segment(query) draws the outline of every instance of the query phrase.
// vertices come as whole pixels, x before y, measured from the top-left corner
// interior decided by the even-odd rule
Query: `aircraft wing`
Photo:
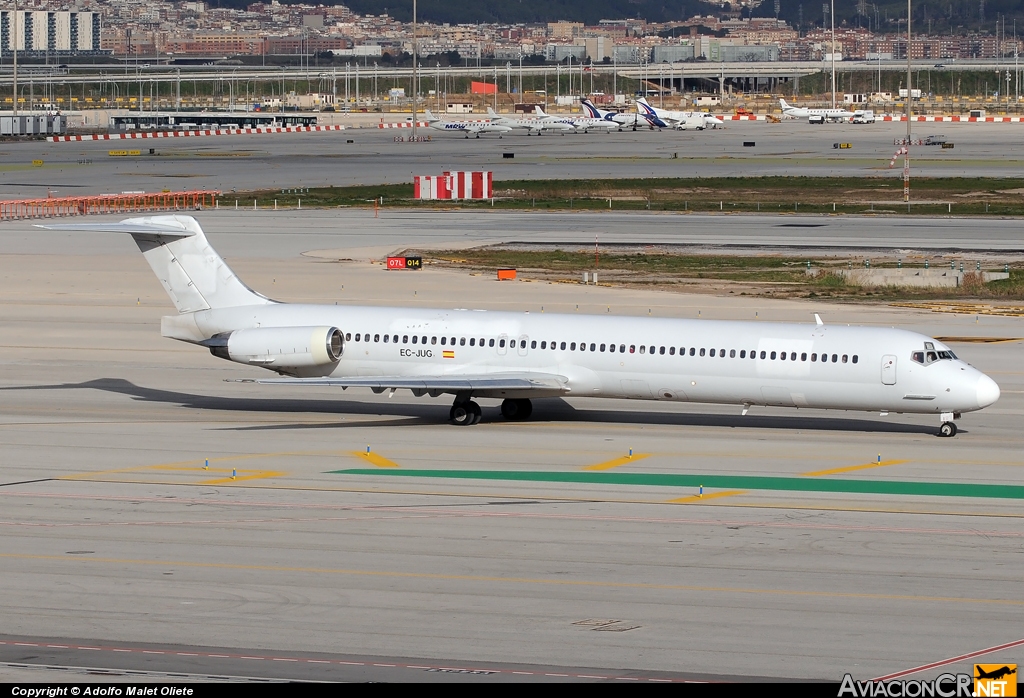
[[[543,373],[521,373],[460,374],[427,376],[364,376],[342,377],[258,379],[252,381],[260,384],[326,386],[346,388],[351,387],[369,387],[377,394],[387,390],[408,389],[416,394],[469,393],[481,394],[486,392],[535,390],[550,393],[570,393],[566,376]]]

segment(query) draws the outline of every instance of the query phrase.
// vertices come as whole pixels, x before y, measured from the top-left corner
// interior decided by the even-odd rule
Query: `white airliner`
[[[555,123],[561,123],[568,124],[576,132],[583,132],[587,133],[591,129],[609,132],[618,128],[617,124],[602,119],[578,116],[564,116],[548,115],[538,105],[535,109],[535,113],[540,119]]]
[[[572,125],[551,120],[532,117],[510,117],[498,114],[489,107],[488,114],[492,123],[510,127],[514,129],[527,129],[527,135],[534,133],[541,135],[545,131],[557,131],[563,134],[575,130]]]
[[[162,335],[208,348],[214,356],[288,376],[256,382],[314,386],[367,387],[378,393],[408,388],[415,396],[453,394],[450,421],[461,426],[478,422],[482,411],[473,398],[502,398],[501,412],[507,419],[524,419],[532,413],[531,398],[558,396],[619,398],[742,405],[744,414],[755,405],[930,414],[939,416],[942,436],[954,436],[959,414],[992,405],[1001,395],[998,385],[935,339],[905,330],[824,325],[816,315],[817,324],[691,320],[339,305],[286,304],[269,299],[245,286],[211,247],[196,220],[186,215],[133,218],[116,223],[40,225],[53,230],[121,232],[131,234],[179,312],[161,319]]]
[[[640,98],[636,104],[638,114],[644,118],[652,125],[660,128],[669,127],[679,130],[686,130],[690,129],[703,130],[708,127],[717,128],[724,125],[723,121],[712,115],[701,112],[689,112],[659,109],[649,104],[645,98]]]
[[[497,124],[487,121],[445,121],[433,115],[429,110],[425,110],[425,120],[430,128],[442,131],[464,133],[466,138],[475,135],[478,139],[481,133],[494,133],[502,134],[512,131],[511,127]]]
[[[812,116],[823,116],[826,120],[837,121],[846,119],[854,116],[854,112],[844,109],[796,107],[787,103],[785,99],[780,99],[780,104],[783,114],[788,117],[795,118],[806,118]]]

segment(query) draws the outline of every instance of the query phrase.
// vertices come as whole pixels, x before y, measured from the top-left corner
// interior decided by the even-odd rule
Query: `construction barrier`
[[[207,206],[214,207],[219,191],[215,190],[150,193],[127,193],[107,195],[45,198],[41,199],[0,200],[0,220],[13,220],[97,214],[139,213],[186,210],[197,210]]]
[[[431,200],[486,199],[493,197],[493,190],[492,171],[461,171],[459,172],[445,172],[439,176],[414,176],[414,199]]]
[[[412,121],[408,122],[386,123],[382,122],[378,124],[378,128],[384,129],[389,128],[412,128],[413,124]],[[416,122],[417,127],[422,128],[427,128],[429,124],[424,121]]]
[[[957,123],[1019,123],[1024,122],[1024,117],[979,117],[957,116],[911,116],[911,122],[934,122]],[[896,115],[892,116],[876,116],[876,121],[901,122],[906,122],[906,115]]]
[[[61,136],[54,136],[47,139],[52,142],[71,142],[134,139],[190,137],[235,135],[298,133],[334,131],[346,130],[344,125],[326,125],[324,126],[264,127],[232,129],[219,129],[176,131],[135,131],[123,133]]]

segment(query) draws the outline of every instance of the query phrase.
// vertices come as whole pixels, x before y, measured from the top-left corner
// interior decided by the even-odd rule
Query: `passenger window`
[[[811,356],[811,362],[816,362],[817,360],[817,353],[812,353]]]
[[[456,342],[456,338],[455,337],[451,337],[453,338],[450,338],[450,345],[454,346]]]
[[[469,341],[469,346],[473,347],[476,343],[476,339],[474,338],[470,338]]]
[[[603,344],[600,344],[599,349],[602,353],[603,352],[606,350],[606,344],[602,343]]]
[[[565,350],[566,348],[566,342],[561,342],[560,344],[560,348],[561,350]]]
[[[857,364],[858,362],[858,355],[853,355],[852,359],[852,363]]]
[[[848,355],[842,355],[842,363],[844,363],[844,364],[848,362]]]
[[[786,352],[782,352],[780,355],[780,360],[785,361],[787,357],[787,356]]]
[[[532,339],[530,347],[532,349],[536,349],[537,347],[537,341]]]
[[[792,352],[790,356],[790,360],[792,361],[796,361],[797,357],[797,356],[796,352]]]
[[[695,348],[693,347],[692,346],[689,350],[689,354],[690,356],[694,356],[696,352]]]
[[[716,355],[716,351],[713,347],[711,350],[710,348],[709,356],[711,357],[715,357]]]
[[[731,358],[735,358],[736,356],[736,351],[735,349],[731,349],[729,353],[729,357]]]
[[[740,353],[740,357],[741,359],[745,359],[746,357],[746,350],[741,350]]]
[[[525,340],[521,340],[520,343],[520,348],[524,348],[524,350],[527,346],[527,341]]]
[[[389,336],[385,334],[383,337],[384,344],[389,342]]]
[[[654,346],[650,346],[649,349],[649,353],[653,354],[655,352],[655,348]]]
[[[719,353],[720,358],[724,358],[726,357],[726,353],[725,349],[721,349],[720,348]]]
[[[402,341],[403,344],[408,343],[409,337],[408,335],[404,335]]]
[[[625,345],[623,344],[621,345],[619,345],[619,350],[617,350],[621,353],[624,353],[625,351]]]
[[[609,350],[611,353],[615,353],[616,351],[616,345],[612,344],[609,344]]]
[[[701,348],[699,352],[699,353],[701,357],[705,356],[705,352],[706,352],[705,348]]]
[[[806,362],[807,360],[807,353],[801,353],[801,359],[799,360]]]
[[[591,343],[590,346],[590,351],[593,352],[596,350],[596,346],[595,343]]]
[[[630,353],[632,354],[635,353],[636,347],[635,349],[635,345],[630,345],[629,352]]]
[[[659,353],[660,355],[664,355],[665,353],[665,348],[666,347],[662,346],[659,349]]]
[[[675,355],[676,349],[675,347],[670,347],[669,350],[669,355]]]
[[[346,341],[350,341],[352,340],[352,336],[351,333],[346,333],[345,337]]]
[[[571,351],[575,351],[576,349],[576,344],[577,343],[574,342],[570,343],[570,349]]]
[[[547,343],[546,341],[542,341],[541,344],[541,349],[546,349],[547,347]]]
[[[418,337],[416,336],[412,336],[412,342],[413,344],[417,344],[418,342]]]
[[[828,355],[826,354],[822,354],[821,357],[821,362],[826,363],[828,362]]]
[[[493,338],[488,341],[488,346],[490,347],[494,347],[495,345],[495,341]]]
[[[506,341],[505,339],[501,339],[499,342],[499,347],[503,348],[504,346],[505,348]]]
[[[838,355],[836,354],[832,354],[832,358],[831,359],[832,363],[836,363],[838,360]]]
[[[358,342],[360,341],[360,333],[357,333],[355,336],[355,341]]]
[[[441,345],[446,345],[446,339],[445,337],[441,337]]]
[[[777,356],[777,353],[774,351],[772,351],[770,355],[771,360],[775,360]]]
[[[463,337],[459,339],[459,345],[461,346],[465,346],[466,344],[466,338]]]
[[[380,336],[379,334],[375,334],[374,336],[374,340],[372,340],[376,343],[380,341]]]
[[[646,346],[645,345],[641,345],[640,348],[640,353],[643,354],[644,354],[646,350]]]

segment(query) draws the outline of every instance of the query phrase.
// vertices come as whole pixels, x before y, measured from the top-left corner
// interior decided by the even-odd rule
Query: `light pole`
[[[12,115],[16,121],[18,114],[18,74],[17,70],[18,66],[17,60],[18,52],[19,24],[19,13],[17,0],[15,0],[14,7],[14,15],[13,40],[12,44],[13,52],[13,107]],[[16,129],[17,125],[12,125],[12,129]]]
[[[908,213],[910,210],[910,156],[911,134],[911,111],[912,89],[911,78],[912,74],[911,65],[911,0],[907,0],[908,13],[907,22],[907,86],[906,111],[907,131],[904,164],[904,199],[908,206]]]
[[[834,15],[834,0],[831,0],[830,18],[831,24],[831,76],[832,98],[832,108],[836,109],[836,78],[835,55],[835,38]]]
[[[416,0],[413,0],[413,142],[416,143],[416,112],[418,92],[420,87],[419,76],[420,78],[419,67],[419,62],[416,57],[419,46],[419,37],[416,36]]]

